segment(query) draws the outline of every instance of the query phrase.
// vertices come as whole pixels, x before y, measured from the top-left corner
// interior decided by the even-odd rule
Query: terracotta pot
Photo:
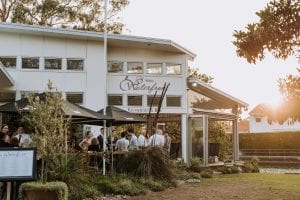
[[[33,190],[27,190],[26,193],[26,200],[58,200],[58,197],[56,193],[55,192],[55,191],[40,190],[36,189],[31,189]]]

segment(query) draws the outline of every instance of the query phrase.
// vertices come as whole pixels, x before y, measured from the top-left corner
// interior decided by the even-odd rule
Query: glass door
[[[207,126],[208,128],[207,121],[207,116],[203,115],[192,115],[189,117],[188,124],[188,162],[190,162],[191,158],[193,158],[197,157],[201,159],[204,166],[206,166],[208,157],[207,155],[208,147],[207,149],[208,137],[208,131]]]

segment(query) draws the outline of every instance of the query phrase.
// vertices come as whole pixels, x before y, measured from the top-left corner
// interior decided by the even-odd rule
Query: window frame
[[[39,70],[40,68],[40,57],[21,57],[21,69],[24,70]],[[24,68],[24,60],[26,59],[32,59],[37,60],[38,66],[37,64],[37,68],[26,68],[28,67]]]
[[[165,74],[168,75],[182,75],[182,70],[183,66],[182,68],[183,65],[179,63],[165,63]],[[168,67],[175,66],[175,65],[179,65],[180,67],[180,73],[176,74],[178,73],[168,73]]]
[[[261,123],[262,122],[262,118],[260,117],[255,117],[255,122],[257,123]]]
[[[128,61],[126,67],[127,65],[126,69],[126,73],[129,74],[144,74],[144,63],[141,61]],[[142,72],[129,72],[129,65],[134,63],[140,63],[141,65]]]
[[[124,62],[122,61],[108,61],[107,66],[107,73],[114,74],[122,74],[124,71]],[[109,71],[109,65],[113,63],[117,63],[121,64],[122,68],[120,71],[116,72]]]
[[[171,95],[167,95],[166,98],[166,107],[169,107],[178,108],[182,107],[182,96]],[[179,98],[179,106],[169,106],[168,103],[168,98]]]
[[[71,103],[77,104],[81,105],[84,104],[84,92],[65,92],[65,99]],[[71,101],[68,99],[68,95],[81,95],[81,102],[75,102]]]
[[[150,107],[151,105],[152,99],[149,101],[149,98],[152,98],[155,96],[153,95],[147,95],[147,106]],[[157,104],[155,104],[156,100],[153,101],[153,105],[152,106],[158,107],[159,101],[161,96],[157,96],[155,97],[157,100]],[[162,104],[163,106],[163,101]]]
[[[49,71],[56,70],[62,70],[62,58],[55,58],[49,57],[45,57],[44,60],[44,69],[47,70],[51,70]],[[60,64],[59,68],[46,68],[46,60],[60,60]],[[51,63],[50,64],[51,66]]]
[[[66,58],[66,70],[69,71],[80,71],[80,72],[85,70],[85,59],[83,58]],[[68,61],[82,61],[82,66],[83,64],[82,69],[68,69]]]
[[[143,106],[143,95],[127,95],[127,105],[130,106],[135,106],[139,107]],[[141,99],[141,104],[139,105],[130,105],[129,102],[129,98],[131,97],[140,97]]]
[[[146,65],[146,74],[155,75],[162,75],[163,73],[163,63],[155,62],[148,62]],[[148,70],[148,66],[151,65],[156,65],[154,64],[159,64],[160,66],[160,73],[149,73]]]
[[[124,102],[123,99],[123,95],[117,94],[107,94],[107,105],[116,106],[123,106]],[[110,104],[110,100],[108,99],[111,97],[120,97],[121,103],[122,104]]]
[[[7,69],[16,69],[17,67],[17,56],[0,56],[0,61],[4,67]],[[1,59],[15,59],[15,65],[16,66],[8,67],[2,62],[1,61]]]

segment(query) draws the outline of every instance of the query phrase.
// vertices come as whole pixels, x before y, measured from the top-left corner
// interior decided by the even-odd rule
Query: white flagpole
[[[104,0],[104,54],[103,52],[104,58],[104,67],[106,76],[105,77],[105,87],[104,104],[104,110],[103,114],[106,115],[107,97],[107,0]],[[106,121],[104,121],[104,127],[103,127],[104,132],[103,139],[103,148],[104,154],[106,151],[106,138],[107,134],[106,127]],[[103,175],[107,174],[106,173],[106,171],[105,167],[106,163],[104,155],[103,156]]]

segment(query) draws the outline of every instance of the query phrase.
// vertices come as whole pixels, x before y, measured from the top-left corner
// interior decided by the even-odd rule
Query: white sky
[[[235,50],[235,46],[231,43],[234,39],[232,35],[235,30],[243,29],[249,23],[257,22],[258,18],[254,13],[267,5],[268,0],[221,0],[217,1],[197,0],[130,0],[130,5],[123,11],[121,16],[128,29],[125,34],[158,38],[170,39],[197,54],[196,59],[190,65],[190,66],[199,68],[202,73],[206,73],[214,78],[213,86],[248,103],[250,110],[260,103],[277,104],[280,100],[280,95],[277,85],[277,80],[287,74],[296,74],[297,60],[294,56],[284,61],[282,60],[277,60],[270,55],[267,55],[265,60],[254,65],[248,64],[245,59],[237,57]]]

